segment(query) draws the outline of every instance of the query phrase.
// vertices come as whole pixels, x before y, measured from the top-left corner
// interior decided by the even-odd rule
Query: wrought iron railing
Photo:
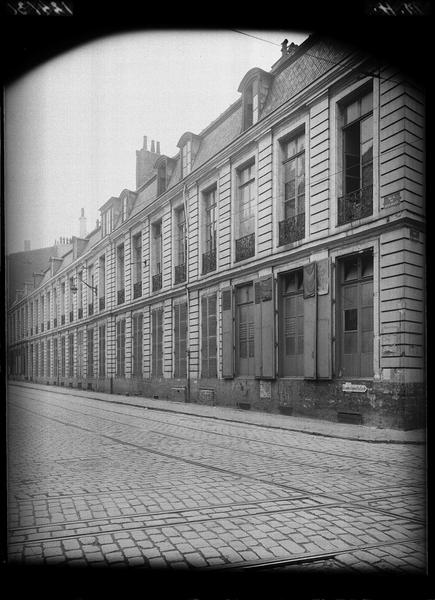
[[[83,309],[84,308],[80,307],[78,309],[78,317],[79,319],[83,318]]]
[[[62,315],[61,316],[61,325],[65,325],[65,314],[64,314]]]
[[[88,306],[88,315],[91,316],[93,315],[94,311],[94,307],[93,303],[89,303]]]
[[[154,292],[160,290],[162,287],[162,274],[160,273],[158,273],[152,276],[152,291]]]
[[[338,225],[342,225],[362,218],[367,217],[373,214],[373,185],[370,185],[350,193],[338,198]]]
[[[289,244],[302,239],[305,237],[305,213],[300,213],[300,214],[290,217],[279,222],[279,245]]]
[[[142,294],[142,281],[137,281],[139,282],[134,283],[133,288],[133,297],[134,299],[140,297]]]
[[[100,311],[105,309],[105,297],[100,297],[99,300],[99,309]]]
[[[245,236],[236,240],[236,251],[235,262],[239,261],[255,256],[255,233],[252,233]]]
[[[216,249],[214,249],[202,254],[202,274],[205,274],[216,270]]]
[[[124,303],[125,299],[125,290],[124,288],[117,291],[117,303],[118,305]]]
[[[185,262],[175,266],[174,277],[174,283],[177,284],[185,281],[186,279],[186,266]]]
[[[69,315],[69,319],[71,323],[72,322],[74,317],[73,312],[74,311],[70,311]]]

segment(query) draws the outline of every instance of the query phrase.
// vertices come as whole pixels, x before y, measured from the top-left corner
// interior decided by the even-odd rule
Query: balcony
[[[279,246],[295,242],[304,238],[305,236],[305,213],[301,213],[289,218],[279,222]]]
[[[57,318],[54,318],[53,323],[53,327],[56,328],[57,326]]]
[[[182,263],[176,266],[175,265],[174,279],[174,283],[176,284],[184,282],[186,279],[186,263]]]
[[[133,299],[135,299],[141,296],[142,294],[142,281],[137,281],[139,282],[134,283],[133,288]]]
[[[236,240],[236,252],[235,261],[237,262],[255,256],[255,233],[252,233]]]
[[[370,185],[350,193],[338,198],[338,217],[337,224],[341,225],[363,218],[367,217],[373,214],[373,185]]]
[[[74,311],[70,311],[69,314],[69,321],[72,322],[74,317],[73,312]]]
[[[163,274],[159,273],[152,276],[152,291],[154,292],[160,290],[162,287],[162,275]]]
[[[80,307],[78,309],[78,317],[79,319],[83,318],[83,309],[84,308]]]
[[[105,297],[100,297],[99,300],[99,310],[101,311],[105,309]]]
[[[88,316],[92,316],[94,312],[94,308],[93,303],[89,303],[88,306]]]
[[[214,249],[202,254],[202,274],[205,274],[216,270],[216,249]]]
[[[125,290],[124,288],[117,291],[117,303],[118,305],[124,303],[125,301]]]

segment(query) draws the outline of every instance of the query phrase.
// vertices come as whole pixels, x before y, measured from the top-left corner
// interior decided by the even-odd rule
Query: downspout
[[[186,403],[190,403],[191,392],[190,379],[190,329],[189,325],[190,307],[189,278],[189,254],[188,252],[189,246],[188,242],[189,238],[189,216],[186,195],[186,183],[183,186],[183,202],[185,214],[186,231],[185,232],[185,258],[186,280],[186,321],[187,319],[186,328],[186,399]]]

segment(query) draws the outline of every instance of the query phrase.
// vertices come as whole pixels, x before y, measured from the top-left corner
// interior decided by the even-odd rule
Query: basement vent
[[[158,394],[154,394],[153,397],[153,399],[159,399],[159,395]]]
[[[362,416],[360,413],[346,412],[338,412],[337,415],[337,419],[339,423],[356,424],[361,425],[362,423]]]
[[[251,408],[251,404],[249,403],[240,402],[236,404],[239,409],[246,410],[250,410]]]
[[[289,406],[280,406],[279,409],[279,411],[281,414],[289,416],[293,414],[293,407]]]

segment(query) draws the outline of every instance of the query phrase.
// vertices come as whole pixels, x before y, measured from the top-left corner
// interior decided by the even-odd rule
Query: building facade
[[[299,46],[283,44],[281,56],[268,73],[253,67],[239,85],[240,99],[200,133],[185,132],[178,141],[179,153],[173,158],[160,153],[159,142],[136,152],[136,190],[124,190],[101,206],[101,223],[89,235],[72,239],[72,248],[61,259],[53,258],[34,286],[18,296],[8,312],[9,373],[12,378],[92,390],[269,411],[389,427],[412,428],[425,423],[424,92],[392,66],[377,63],[359,51],[313,35]]]

